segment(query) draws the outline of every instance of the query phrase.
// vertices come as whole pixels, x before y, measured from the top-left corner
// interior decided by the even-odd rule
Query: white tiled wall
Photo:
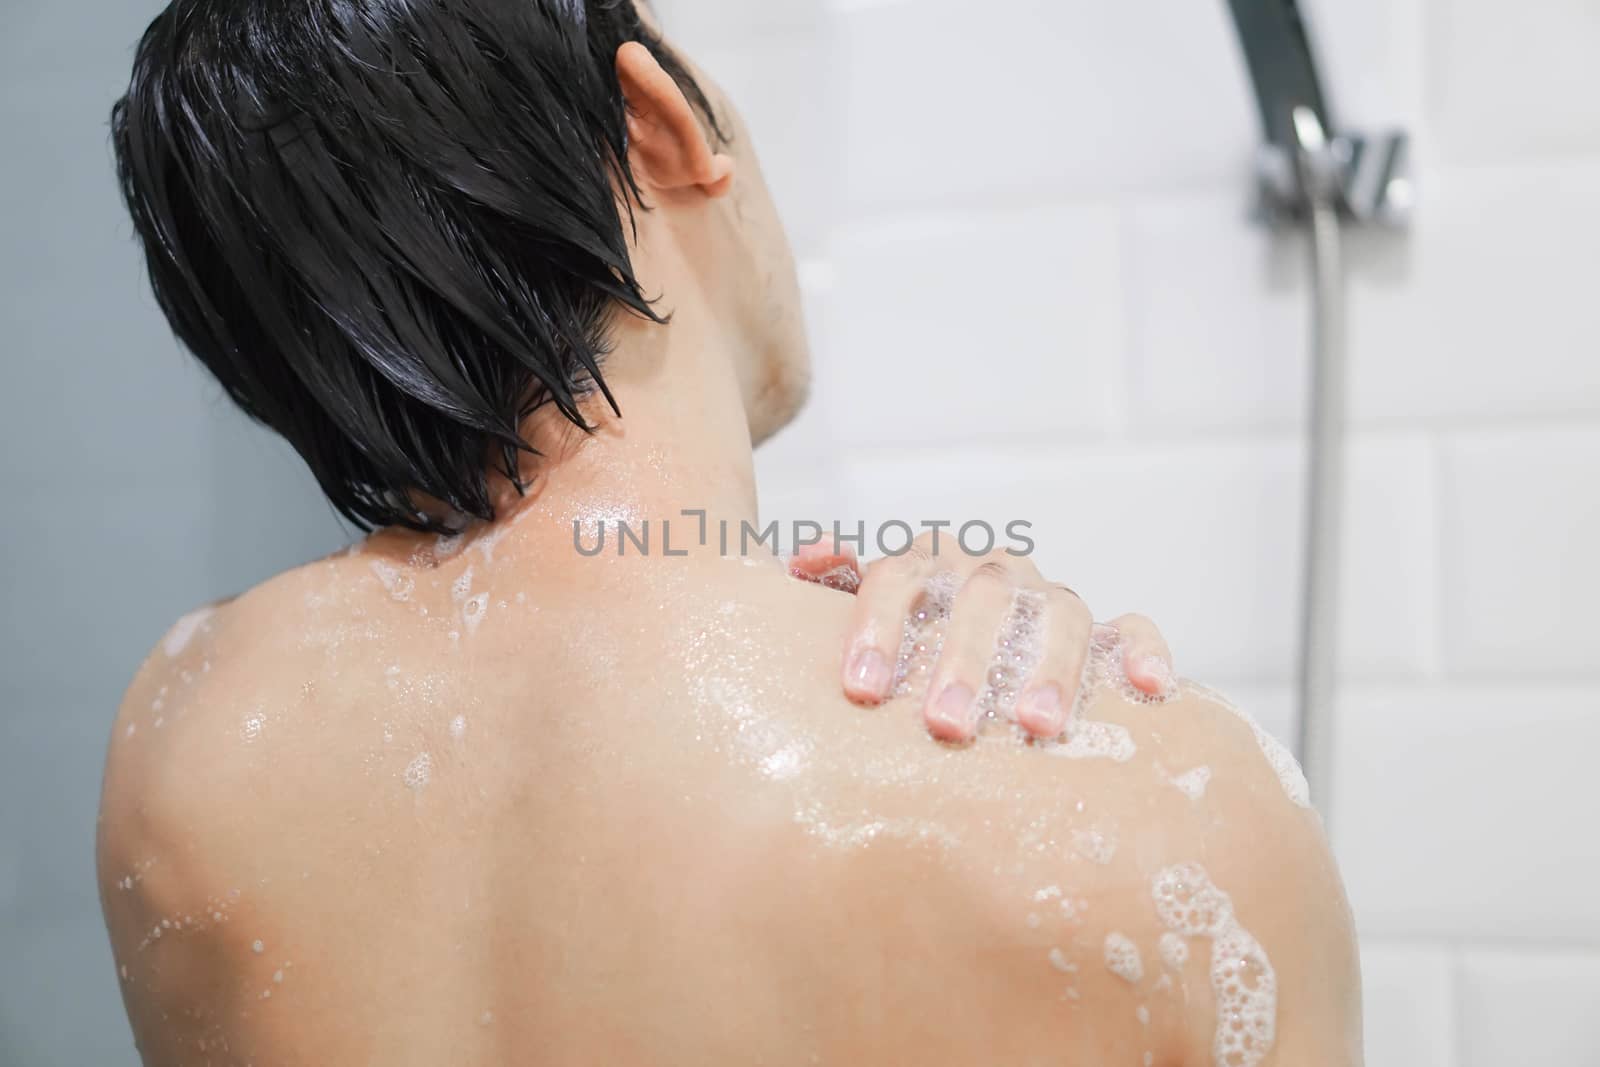
[[[1289,730],[1298,564],[1307,317],[1301,248],[1243,223],[1255,113],[1223,0],[657,0],[675,37],[729,87],[746,113],[805,267],[820,375],[815,406],[761,455],[765,509],[774,517],[1030,518],[1047,572],[1079,587],[1103,615],[1138,608],[1161,620],[1186,672],[1226,688],[1275,730]],[[1600,6],[1589,0],[1308,0],[1339,115],[1361,125],[1405,124],[1418,139],[1420,215],[1406,239],[1354,234],[1350,255],[1351,416],[1334,836],[1363,933],[1369,1063],[1376,1067],[1600,1066],[1600,808],[1589,786],[1600,751],[1600,551]],[[11,647],[0,691],[0,1066],[133,1062],[89,868],[104,722],[137,657],[180,612],[334,546],[341,533],[291,457],[240,421],[171,340],[147,293],[107,161],[106,111],[126,79],[131,43],[164,0],[103,0],[92,6],[19,0],[0,41],[0,318],[7,376],[0,392],[0,479],[15,513],[4,528],[3,614]]]
[[[0,531],[0,885],[0,1067],[123,1067],[137,1062],[95,890],[93,842],[107,727],[137,662],[174,618],[198,604],[233,594],[282,569],[336,548],[346,537],[293,453],[241,418],[192,359],[178,348],[153,301],[111,167],[108,122],[111,103],[127,85],[133,45],[165,0],[99,0],[89,5],[22,0],[5,5],[0,44],[0,479],[8,516]]]
[[[818,374],[815,409],[760,456],[768,516],[1032,519],[1046,571],[1080,589],[1102,615],[1143,609],[1161,620],[1186,672],[1233,691],[1279,732],[1289,730],[1300,541],[1308,308],[1302,247],[1245,223],[1246,177],[1256,132],[1254,106],[1222,1],[986,0],[662,0],[670,29],[745,109],[805,264]],[[1600,8],[1588,0],[1320,0],[1309,11],[1338,114],[1357,125],[1406,125],[1416,140],[1419,213],[1408,235],[1352,234],[1350,257],[1350,431],[1337,758],[1332,826],[1363,937],[1368,1063],[1376,1067],[1600,1064],[1600,806],[1589,789],[1600,741],[1600,298]]]

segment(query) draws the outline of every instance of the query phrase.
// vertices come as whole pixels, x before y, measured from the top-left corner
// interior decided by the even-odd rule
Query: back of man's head
[[[627,0],[173,0],[139,42],[130,88],[112,114],[121,186],[146,254],[155,295],[176,332],[245,411],[292,442],[338,509],[358,524],[436,527],[418,508],[418,493],[478,518],[492,518],[488,461],[516,481],[521,419],[545,401],[582,426],[577,399],[604,386],[599,364],[608,350],[607,326],[617,307],[655,318],[630,264],[626,225],[640,197],[628,160],[626,112],[613,58],[628,40],[643,43],[715,129],[705,95]]]

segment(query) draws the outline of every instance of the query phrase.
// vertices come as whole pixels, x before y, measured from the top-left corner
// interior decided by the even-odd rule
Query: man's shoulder
[[[1151,1053],[1155,1062],[1211,1062],[1218,1018],[1229,1013],[1270,1027],[1298,1011],[1307,1019],[1336,1015],[1358,989],[1348,908],[1319,819],[1307,802],[1304,779],[1288,750],[1217,693],[1186,683],[1165,703],[1149,705],[1107,688],[1085,704],[1073,732],[1063,744],[1028,746],[1003,759],[975,750],[985,780],[1006,782],[975,802],[960,830],[971,837],[964,861],[950,866],[963,884],[972,966],[991,994],[993,1008],[1060,1041],[1081,1043],[1085,1059],[1110,1056],[1112,1049]],[[1302,1037],[1282,1026],[1274,1041],[1283,1053]],[[1236,979],[1222,974],[1231,953],[1242,970]]]
[[[305,630],[306,593],[313,587],[313,569],[326,564],[309,564],[278,575],[241,594],[187,611],[168,627],[142,661],[122,699],[113,738],[173,737],[197,708],[215,704],[220,694],[234,695],[283,677],[281,665]]]
[[[189,837],[203,833],[209,820],[226,820],[247,795],[261,793],[261,779],[281,755],[280,743],[332,696],[325,659],[316,647],[315,598],[328,589],[327,560],[285,572],[238,596],[186,612],[166,630],[139,667],[122,700],[111,728],[102,794],[101,840],[148,838],[178,827]]]
[[[319,729],[347,697],[323,640],[349,631],[347,618],[333,619],[315,600],[337,587],[327,560],[282,573],[239,596],[186,612],[161,636],[138,669],[121,703],[108,740],[97,839],[97,864],[107,919],[118,955],[180,959],[173,945],[202,943],[186,936],[204,928],[225,932],[239,893],[265,875],[287,842],[315,834],[338,773],[313,757],[319,745],[336,757],[345,741],[339,728]],[[225,937],[203,939],[206,945],[230,944]]]
[[[365,601],[378,599],[384,567],[381,560],[368,559],[353,547],[335,555],[287,569],[234,596],[194,608],[169,625],[141,663],[123,700],[124,713],[157,702],[170,706],[172,702],[164,699],[219,671],[233,687],[257,675],[268,678],[281,676],[280,661],[307,645],[308,638],[316,638],[319,622],[323,629],[337,629],[349,616],[362,617]]]

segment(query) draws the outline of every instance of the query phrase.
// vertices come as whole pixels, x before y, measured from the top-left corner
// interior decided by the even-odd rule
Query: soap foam
[[[1120,675],[1120,658],[1114,662],[1109,658],[1116,649],[1092,645],[1083,669],[1076,698],[1070,713],[1064,742],[1047,745],[1044,750],[1052,755],[1072,759],[1108,759],[1118,763],[1128,762],[1138,752],[1131,733],[1119,724],[1087,719],[1084,713],[1098,690],[1106,686],[1109,678]]]
[[[434,556],[437,561],[444,561],[454,556],[460,549],[465,539],[464,531],[451,534],[442,534],[437,537],[434,546]]]
[[[252,713],[245,718],[241,726],[241,739],[248,744],[256,742],[265,730],[266,720],[265,714],[258,710]]]
[[[983,715],[988,719],[1008,721],[1013,719],[1017,697],[1033,674],[1041,658],[1045,638],[1043,613],[1046,602],[1044,595],[1036,591],[1022,590],[1015,594],[1005,623],[996,642],[978,704]]]
[[[1162,934],[1159,943],[1159,951],[1164,962],[1170,967],[1176,970],[1181,970],[1188,959],[1188,947],[1182,936],[1176,933],[1169,931]]]
[[[1191,800],[1198,800],[1204,795],[1211,776],[1211,769],[1205,765],[1200,765],[1171,779],[1171,784]]]
[[[1228,1067],[1255,1067],[1268,1055],[1275,1041],[1276,1009],[1276,976],[1264,949],[1234,916],[1231,898],[1212,883],[1205,869],[1196,863],[1186,863],[1161,870],[1152,882],[1152,894],[1158,914],[1170,931],[1188,937],[1206,937],[1212,942],[1210,976],[1215,1000],[1216,1026],[1213,1042],[1214,1063]]]
[[[1072,847],[1076,854],[1097,864],[1104,865],[1109,864],[1116,853],[1118,841],[1115,828],[1096,826],[1088,829],[1077,829],[1072,831]]]
[[[495,550],[510,531],[510,526],[502,526],[497,528],[492,528],[475,539],[471,547],[480,553],[486,566],[493,563]]]
[[[382,586],[396,602],[404,602],[409,600],[414,589],[414,579],[409,575],[403,574],[395,567],[380,560],[375,560],[370,564],[370,568]]]
[[[1047,751],[1064,758],[1127,761],[1138,751],[1130,733],[1121,725],[1084,720],[1082,712],[1097,691],[1113,688],[1129,703],[1163,704],[1179,695],[1175,684],[1160,696],[1149,696],[1131,686],[1124,669],[1124,646],[1120,637],[1093,643],[1085,663],[1063,743],[1047,747]],[[1036,590],[1015,592],[1007,618],[996,643],[977,702],[982,717],[990,721],[1014,720],[1016,701],[1036,671],[1044,651],[1047,597]],[[924,688],[930,680],[944,643],[960,577],[943,571],[928,581],[912,615],[905,622],[894,676],[893,697],[904,697]]]
[[[163,650],[168,658],[173,658],[181,654],[190,642],[197,630],[209,620],[215,611],[214,607],[207,606],[185,615],[175,623],[163,641]]]
[[[1290,750],[1275,737],[1262,728],[1253,718],[1218,692],[1200,684],[1189,682],[1187,684],[1195,693],[1238,718],[1250,728],[1263,755],[1277,777],[1286,795],[1297,807],[1310,808],[1309,785],[1300,766]]]
[[[1180,696],[1178,685],[1170,680],[1162,693],[1152,695],[1134,686],[1126,673],[1127,644],[1118,632],[1107,641],[1097,632],[1091,644],[1088,666],[1088,684],[1091,689],[1108,689],[1114,691],[1126,702],[1144,705],[1162,705]]]
[[[943,849],[952,849],[960,846],[960,839],[938,823],[910,818],[879,819],[869,817],[839,822],[827,818],[820,804],[812,803],[795,812],[794,820],[808,835],[830,847],[846,851],[856,851],[869,847],[879,839],[895,839],[931,845]]]
[[[1069,724],[1066,743],[1049,746],[1045,751],[1059,757],[1071,759],[1108,759],[1118,763],[1129,762],[1138,750],[1129,731],[1118,724],[1078,719],[1074,718]]]
[[[804,770],[808,762],[809,747],[799,743],[793,743],[772,751],[760,759],[758,765],[762,774],[774,781],[785,781],[795,778]]]
[[[897,699],[925,689],[942,649],[959,579],[952,572],[942,572],[933,576],[927,583],[911,614],[903,623],[901,644],[897,658],[892,693]]]
[[[1104,954],[1106,966],[1114,975],[1132,984],[1138,983],[1143,977],[1143,968],[1141,954],[1131,939],[1120,933],[1113,931],[1106,936],[1104,944]]]
[[[426,752],[422,752],[415,757],[403,771],[403,779],[406,785],[414,791],[419,791],[428,785],[431,778],[432,762],[430,754]]]
[[[489,593],[481,593],[467,600],[462,609],[462,616],[468,635],[475,633],[487,612],[489,597]]]

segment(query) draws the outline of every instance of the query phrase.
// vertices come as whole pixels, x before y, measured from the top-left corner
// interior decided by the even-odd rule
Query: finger
[[[1058,587],[1044,594],[1043,626],[1044,646],[1037,664],[1026,681],[1015,711],[1016,722],[1029,733],[1038,738],[1056,738],[1066,731],[1070,711],[1076,701],[1089,651],[1094,624],[1089,609],[1077,595]]]
[[[859,562],[853,549],[847,546],[837,546],[824,542],[801,546],[788,563],[791,577],[823,585],[828,588],[853,594],[858,591],[861,581]]]
[[[975,736],[980,714],[979,698],[985,688],[996,649],[996,640],[1011,615],[1017,585],[1003,564],[990,561],[975,569],[957,594],[943,647],[922,709],[928,730],[939,740],[961,743]]]
[[[913,550],[901,556],[881,559],[869,566],[857,596],[846,640],[843,664],[843,686],[848,698],[858,703],[874,705],[888,699],[893,682],[894,665],[899,653],[905,622],[924,591],[933,570],[932,562],[924,552]]]
[[[1173,658],[1164,637],[1153,621],[1143,615],[1129,614],[1113,620],[1112,625],[1121,633],[1123,641],[1123,669],[1130,683],[1138,690],[1152,696],[1164,696],[1171,692],[1174,682]]]
[[[1112,624],[1098,622],[1093,624],[1091,635],[1092,644],[1097,649],[1104,651],[1111,651],[1122,639],[1120,631]]]

